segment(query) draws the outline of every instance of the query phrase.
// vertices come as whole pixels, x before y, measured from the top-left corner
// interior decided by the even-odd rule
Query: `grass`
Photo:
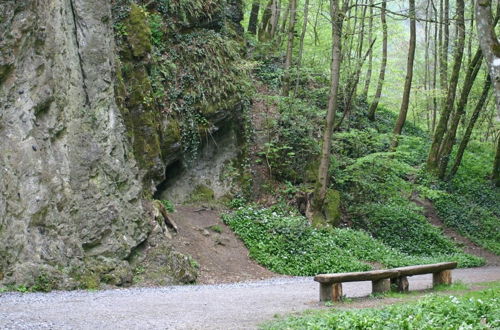
[[[393,305],[381,308],[356,309],[343,311],[333,310],[312,311],[296,316],[289,316],[282,319],[263,324],[262,329],[494,329],[500,327],[500,282],[496,282],[489,288],[484,290],[465,293],[461,296],[455,295],[430,294],[415,302]]]

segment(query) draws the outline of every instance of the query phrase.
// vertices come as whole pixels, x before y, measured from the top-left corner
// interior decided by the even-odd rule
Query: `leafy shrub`
[[[496,329],[500,327],[500,291],[498,287],[460,297],[448,296],[430,295],[414,303],[394,305],[380,309],[376,308],[341,311],[333,310],[314,312],[304,316],[293,316],[282,320],[269,323],[264,326],[265,329]]]

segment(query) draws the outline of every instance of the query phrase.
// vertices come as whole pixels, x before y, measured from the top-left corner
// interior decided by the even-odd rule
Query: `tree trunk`
[[[441,146],[444,135],[446,131],[450,115],[453,109],[458,81],[461,67],[464,50],[465,40],[464,6],[464,0],[457,0],[457,13],[458,39],[455,46],[453,70],[451,75],[445,104],[442,110],[438,124],[435,131],[432,144],[429,153],[427,161],[427,167],[430,172],[438,175],[439,170],[440,154]]]
[[[365,83],[363,94],[364,98],[366,99],[368,95],[370,85],[371,81],[372,69],[373,57],[371,52],[368,59],[368,66]],[[369,22],[368,33],[368,43],[372,45],[373,39],[373,0],[370,0]]]
[[[497,146],[492,175],[492,180],[496,187],[500,187],[500,133],[497,138]]]
[[[288,34],[287,50],[285,63],[284,70],[283,87],[282,92],[282,96],[289,96],[290,86],[290,71],[292,62],[293,48],[296,12],[297,0],[290,0],[289,6],[290,20]]]
[[[372,51],[375,40],[373,40],[369,48],[363,58],[358,61],[355,65],[357,67],[356,71],[347,84],[346,91],[345,99],[344,110],[342,117],[337,123],[334,127],[334,131],[339,129],[343,121],[347,117],[349,117],[352,106],[352,101],[359,82],[363,65],[369,55]]]
[[[480,113],[484,106],[488,97],[489,91],[491,87],[491,80],[488,75],[481,96],[474,110],[461,142],[458,149],[454,164],[452,168],[448,177],[448,180],[455,176],[461,163],[463,155],[470,139],[474,127],[479,117]]]
[[[260,8],[260,2],[259,0],[255,0],[252,4],[249,20],[248,28],[248,32],[254,35],[257,33],[258,17],[259,12]]]
[[[339,10],[339,0],[330,0],[330,13],[332,24],[332,52],[331,75],[331,83],[326,122],[320,159],[320,163],[318,173],[318,180],[312,205],[313,213],[313,217],[317,219],[316,224],[313,219],[313,223],[317,226],[321,226],[325,224],[323,212],[323,208],[329,179],[328,176],[328,171],[330,163],[331,141],[337,107],[337,101],[340,76],[341,52],[342,16]]]
[[[383,32],[382,51],[382,55],[380,71],[379,76],[376,93],[368,111],[368,116],[369,120],[374,121],[375,119],[375,113],[379,103],[382,91],[385,78],[385,73],[387,62],[387,41],[388,37],[386,17],[386,8],[387,0],[382,0],[381,16],[381,20]]]
[[[480,48],[476,53],[467,71],[466,76],[464,79],[464,84],[462,88],[461,96],[454,114],[451,119],[447,133],[442,143],[440,152],[439,175],[439,179],[445,179],[446,171],[455,140],[457,131],[462,115],[465,114],[465,109],[467,105],[469,95],[481,66],[482,58],[482,53]]]
[[[260,41],[265,41],[269,40],[269,36],[267,32],[268,30],[268,25],[269,25],[272,14],[272,8],[274,1],[275,0],[269,0],[269,1],[264,10],[262,14],[262,17],[260,26],[258,32],[258,37]]]
[[[294,94],[297,95],[299,86],[299,71],[301,67],[304,47],[304,41],[308,23],[309,4],[309,0],[305,0],[304,7],[304,13],[302,29],[300,37],[299,50],[297,61],[297,70],[298,74],[297,75]]]
[[[496,34],[494,27],[492,16],[491,0],[477,0],[476,5],[476,9],[477,27],[480,44],[484,56],[487,61],[489,71],[493,84],[496,97],[496,101],[497,117],[500,118],[500,43]],[[498,10],[497,17],[500,12],[500,6],[498,6]]]
[[[391,146],[391,150],[395,150],[398,145],[398,138],[401,133],[406,120],[409,103],[410,93],[412,84],[413,74],[414,59],[415,55],[416,39],[416,25],[415,0],[409,0],[410,29],[410,39],[407,63],[407,71],[402,101],[399,115],[393,132],[395,136],[392,142]]]
[[[432,121],[430,134],[434,134],[436,123],[437,112],[438,104],[438,99],[436,94],[437,84],[437,79],[438,57],[439,44],[438,41],[438,12],[436,6],[434,5],[434,1],[431,1],[433,7],[434,15],[435,22],[436,20],[434,31],[434,59],[433,64],[434,62],[433,73],[433,86],[432,84],[433,92],[433,106]]]

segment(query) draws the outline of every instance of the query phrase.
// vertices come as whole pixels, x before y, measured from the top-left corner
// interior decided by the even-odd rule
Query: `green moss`
[[[340,193],[336,190],[328,189],[326,193],[324,204],[324,212],[327,223],[333,226],[337,226],[340,220],[341,213],[340,210]]]
[[[7,64],[4,64],[0,65],[0,84],[4,83],[3,82],[7,77],[13,69],[14,68],[13,65]]]
[[[180,127],[178,121],[173,118],[171,118],[168,122],[167,126],[165,128],[163,136],[163,145],[168,148],[174,144],[179,142],[181,138],[181,134]]]
[[[151,52],[152,48],[151,40],[151,36],[152,36],[148,21],[148,15],[146,11],[140,7],[135,4],[132,4],[128,20],[126,21],[127,38],[132,50],[133,55],[136,57],[143,57],[147,54]]]
[[[214,191],[208,187],[204,185],[197,185],[193,191],[191,193],[189,200],[189,202],[199,202],[210,201],[214,200],[215,196]]]
[[[83,275],[82,275],[79,280],[80,286],[82,289],[95,290],[99,288],[100,286],[100,279],[98,275],[94,273],[87,273]]]

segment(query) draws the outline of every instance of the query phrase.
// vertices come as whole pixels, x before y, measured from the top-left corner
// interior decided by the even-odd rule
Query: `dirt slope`
[[[448,227],[446,227],[438,215],[437,211],[431,201],[427,199],[423,199],[414,193],[412,197],[412,201],[419,206],[423,208],[423,214],[431,224],[442,229],[444,235],[450,238],[461,246],[466,253],[485,258],[488,266],[500,266],[500,257],[478,245],[454,230]]]
[[[242,242],[220,219],[220,211],[204,206],[178,206],[175,213],[170,215],[178,227],[178,234],[174,237],[173,241],[178,251],[191,255],[200,264],[200,274],[197,282],[203,284],[209,284],[235,282],[263,279],[277,275],[259,265],[249,258],[248,251]]]

